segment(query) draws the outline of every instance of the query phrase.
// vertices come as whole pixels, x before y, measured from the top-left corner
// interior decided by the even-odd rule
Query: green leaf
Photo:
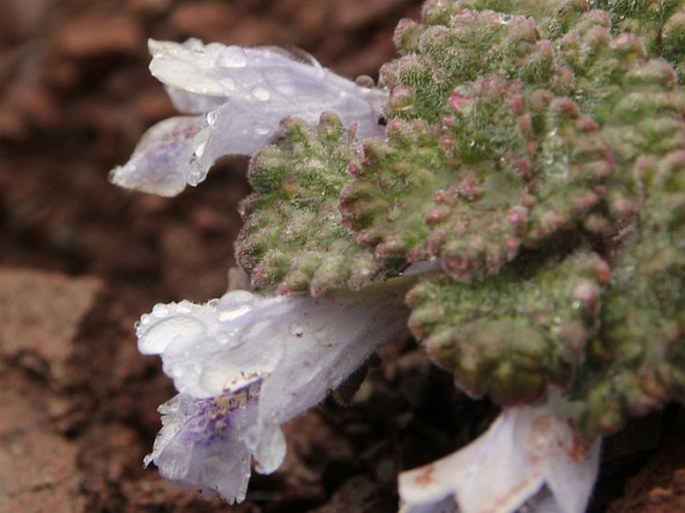
[[[260,288],[278,288],[281,293],[308,293],[318,295],[329,289],[343,287],[357,289],[370,281],[381,270],[381,264],[366,247],[360,246],[342,225],[342,220],[337,207],[341,189],[350,181],[349,167],[358,157],[355,141],[334,114],[323,114],[319,127],[312,130],[302,120],[286,119],[283,124],[283,135],[278,144],[267,147],[251,160],[248,178],[255,190],[241,205],[245,223],[236,243],[236,254],[240,265],[250,273],[253,284]]]
[[[608,278],[608,265],[594,253],[581,251],[561,261],[552,260],[539,265],[516,268],[479,282],[459,283],[444,277],[428,280],[416,286],[407,296],[412,311],[408,325],[415,336],[422,340],[429,355],[441,365],[453,371],[456,383],[470,394],[477,396],[488,394],[496,401],[505,404],[529,402],[545,394],[549,385],[565,386],[571,382],[574,368],[585,362],[587,344],[599,326],[598,316],[604,280]]]

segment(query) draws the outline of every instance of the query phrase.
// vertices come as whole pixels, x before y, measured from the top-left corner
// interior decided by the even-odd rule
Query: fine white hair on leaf
[[[377,346],[398,337],[405,329],[408,311],[402,298],[414,280],[399,278],[370,286],[355,292],[341,291],[316,298],[287,296],[265,297],[245,291],[234,291],[201,306],[186,301],[155,306],[150,314],[143,315],[137,327],[139,349],[143,354],[161,354],[164,370],[173,380],[179,395],[162,408],[163,428],[147,461],[154,461],[164,476],[187,485],[216,491],[230,501],[244,497],[244,487],[237,492],[227,487],[222,472],[232,469],[239,475],[245,471],[244,459],[254,457],[258,472],[269,473],[278,468],[284,458],[286,445],[280,426],[295,416],[320,402],[366,361]],[[243,408],[222,410],[222,405],[234,402],[236,397],[244,399]],[[215,418],[227,419],[225,431],[217,430]],[[209,426],[217,436],[208,437],[198,426]],[[211,465],[203,468],[201,460],[211,455]]]
[[[335,112],[347,127],[353,130],[358,140],[385,135],[385,128],[378,123],[389,94],[386,90],[361,86],[322,67],[293,58],[282,50],[271,48],[245,48],[212,43],[206,45],[196,39],[190,39],[183,44],[150,40],[149,47],[152,57],[150,68],[152,74],[162,82],[177,109],[186,114],[195,114],[191,118],[195,132],[189,145],[186,133],[162,122],[149,130],[127,164],[114,170],[110,177],[116,185],[169,196],[178,194],[186,184],[196,185],[205,179],[210,168],[218,158],[228,155],[252,155],[272,141],[280,129],[280,122],[287,117],[298,117],[315,126],[323,112]],[[160,165],[160,150],[165,147],[184,149],[165,165]],[[163,179],[165,169],[171,178]]]
[[[444,458],[423,467],[402,473],[399,478],[399,488],[402,504],[401,513],[442,513],[448,511],[463,513],[514,513],[525,504],[529,513],[583,513],[598,472],[600,439],[588,444],[582,442],[567,422],[555,416],[548,404],[506,408],[485,433],[471,444]]]

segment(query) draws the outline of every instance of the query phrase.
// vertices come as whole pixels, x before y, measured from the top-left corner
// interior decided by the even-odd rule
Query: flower
[[[145,354],[161,354],[164,370],[173,380],[179,394],[161,407],[163,426],[145,463],[155,462],[163,476],[191,487],[214,491],[230,502],[244,500],[252,456],[260,473],[271,473],[282,463],[286,448],[280,425],[319,402],[365,362],[377,346],[398,336],[406,328],[407,312],[402,300],[411,279],[400,278],[371,286],[356,292],[340,292],[316,298],[287,296],[264,297],[245,291],[234,291],[201,306],[185,301],[155,307],[150,314],[143,315],[137,328],[139,350]]]
[[[163,82],[176,108],[189,116],[174,117],[161,121],[146,132],[127,163],[112,170],[110,180],[117,185],[166,196],[174,196],[182,191],[186,184],[196,185],[205,179],[210,168],[218,158],[227,155],[251,155],[271,142],[279,130],[280,123],[285,117],[296,116],[313,125],[317,123],[323,111],[332,111],[339,115],[346,127],[355,126],[358,140],[385,134],[385,128],[378,123],[388,92],[381,89],[364,87],[324,69],[312,57],[306,62],[283,50],[271,47],[244,48],[213,43],[205,45],[197,39],[190,39],[183,44],[150,40],[149,47],[152,58],[150,69],[153,75]]]
[[[399,490],[403,505],[400,513],[444,513],[455,511],[462,513],[513,513],[526,503],[529,512],[562,513],[584,513],[598,470],[600,438],[587,444],[577,436],[571,426],[553,413],[549,403],[506,408],[485,433],[471,444],[444,458],[423,467],[402,473],[399,478]]]
[[[251,455],[241,436],[256,420],[257,410],[254,399],[259,390],[257,385],[235,394],[228,393],[215,398],[197,399],[185,394],[178,394],[158,408],[162,418],[163,426],[155,441],[153,451],[144,460],[145,467],[154,461],[163,477],[186,486],[216,493],[230,502],[243,501],[251,471]]]

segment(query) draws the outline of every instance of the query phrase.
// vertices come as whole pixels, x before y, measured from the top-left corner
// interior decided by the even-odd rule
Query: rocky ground
[[[233,264],[232,243],[240,224],[235,204],[250,191],[245,181],[245,159],[226,160],[202,186],[171,200],[123,191],[107,183],[108,170],[127,159],[144,128],[174,112],[161,86],[147,72],[146,38],[181,40],[191,36],[240,45],[272,44],[299,47],[315,55],[323,64],[347,76],[374,75],[380,64],[394,55],[390,36],[398,18],[419,14],[419,0],[243,0],[239,2],[152,0],[0,0],[0,513],[161,513],[244,512],[389,513],[396,510],[395,476],[398,471],[441,456],[481,432],[496,412],[488,402],[471,402],[454,391],[448,376],[430,365],[409,339],[383,349],[383,366],[374,370],[348,408],[329,401],[286,426],[290,447],[286,462],[276,475],[254,477],[246,503],[232,507],[171,486],[141,464],[160,425],[156,407],[174,393],[157,360],[136,353],[132,324],[156,303],[184,298],[203,302],[225,291],[227,269]],[[685,416],[679,407],[648,418],[609,443],[592,511],[670,513],[685,512]]]

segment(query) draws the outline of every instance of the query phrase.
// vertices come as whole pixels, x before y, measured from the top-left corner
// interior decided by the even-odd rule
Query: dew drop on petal
[[[375,84],[373,78],[367,75],[359,75],[355,80],[355,84],[361,87],[366,88],[370,88],[368,89],[375,87]]]
[[[173,53],[180,54],[182,46],[184,46],[189,49],[195,51],[200,52],[204,51],[204,44],[200,39],[196,38],[190,38],[182,45],[173,45]]]
[[[194,146],[193,157],[194,158],[201,158],[204,153],[205,150],[207,145],[207,139],[208,138],[204,137]]]
[[[219,81],[222,86],[228,91],[233,91],[237,90],[237,87],[235,81],[230,77],[224,77],[219,80]]]
[[[161,321],[150,327],[142,330],[139,334],[138,346],[141,353],[146,354],[159,354],[165,351],[170,342],[176,337],[180,337],[191,338],[199,336],[205,333],[207,328],[203,322],[193,317],[184,315],[170,317]]]
[[[221,311],[219,314],[219,321],[224,322],[229,322],[249,312],[253,309],[253,305],[247,304],[246,305],[238,306],[228,310]]]
[[[155,305],[152,310],[152,315],[158,318],[165,318],[168,314],[169,313],[169,309],[167,305],[166,304],[162,304],[160,303]]]
[[[189,302],[184,301],[176,305],[176,310],[175,308],[176,313],[183,314],[187,314],[191,312],[192,311],[188,303]]]
[[[282,83],[276,85],[275,88],[277,92],[285,96],[290,96],[295,94],[296,90],[295,86],[291,83]]]
[[[194,154],[189,163],[190,171],[187,178],[187,183],[193,186],[197,185],[202,179],[202,174],[201,165],[198,158],[198,154]]]
[[[226,47],[219,55],[216,60],[216,64],[221,67],[228,68],[242,68],[246,66],[247,60],[242,49],[237,47]]]
[[[271,96],[271,93],[266,89],[262,87],[256,87],[252,89],[251,94],[257,99],[261,101],[266,101],[270,100]]]

